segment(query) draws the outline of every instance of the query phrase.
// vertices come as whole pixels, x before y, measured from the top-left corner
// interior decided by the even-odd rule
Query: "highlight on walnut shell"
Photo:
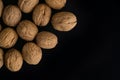
[[[15,30],[11,28],[7,28],[3,29],[0,33],[0,47],[5,48],[10,48],[14,46],[18,39],[18,36]]]
[[[58,42],[58,39],[56,35],[50,32],[46,31],[41,31],[43,32],[39,32],[36,37],[36,42],[38,46],[44,49],[50,49],[55,48]]]
[[[32,41],[34,39],[38,32],[38,29],[36,25],[30,21],[28,20],[24,20],[22,21],[18,24],[17,29],[16,29],[19,36],[23,39],[27,41]]]
[[[76,25],[77,23],[77,19],[75,15],[73,13],[69,12],[59,12],[55,14],[54,14],[51,21],[52,24],[54,29],[60,31],[69,31],[73,29]]]
[[[4,53],[2,49],[0,47],[0,67],[1,69],[4,63],[3,57]]]
[[[5,65],[10,71],[14,72],[19,71],[22,67],[23,63],[23,59],[21,54],[18,50],[14,49],[11,49],[7,51],[5,55]]]
[[[10,5],[6,6],[3,12],[2,19],[3,17],[3,22],[7,25],[13,27],[15,27],[21,19],[22,15],[20,10],[17,6],[13,5]]]
[[[49,22],[51,15],[51,8],[45,4],[41,4],[37,5],[33,11],[33,13],[32,17],[35,24],[39,26],[46,26]]]
[[[39,2],[39,0],[18,0],[18,5],[22,12],[26,13],[30,13],[33,9]]]
[[[45,0],[45,1],[51,8],[56,9],[60,9],[64,7],[67,1],[68,0]]]
[[[1,17],[3,9],[3,4],[2,0],[0,0],[0,17]]]
[[[23,58],[26,62],[27,63],[31,65],[36,65],[41,61],[42,57],[42,52],[41,48],[34,43],[33,42],[29,42],[25,44],[22,49],[22,54]]]

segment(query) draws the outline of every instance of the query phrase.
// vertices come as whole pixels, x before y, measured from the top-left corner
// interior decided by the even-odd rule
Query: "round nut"
[[[38,32],[38,29],[36,25],[30,21],[28,20],[24,20],[22,21],[21,21],[17,27],[17,32],[21,38],[27,41],[32,41],[35,37]]]
[[[2,68],[3,64],[3,55],[4,53],[2,49],[0,47],[0,68]]]
[[[6,48],[10,48],[14,46],[17,41],[18,37],[17,33],[11,28],[7,28],[3,29],[0,33],[0,47]]]
[[[16,26],[21,19],[22,14],[21,13],[21,12],[17,6],[11,5],[7,5],[9,6],[6,6],[3,12],[3,17],[2,15],[3,21],[6,25],[13,27]]]
[[[3,4],[2,0],[0,0],[0,17],[1,17],[3,9]]]
[[[27,63],[31,65],[37,65],[41,60],[42,56],[42,52],[41,48],[36,45],[35,43],[30,42],[26,43],[23,47],[22,52],[23,58],[26,62]]]
[[[36,40],[37,45],[42,48],[46,49],[50,49],[54,48],[57,44],[58,43],[58,39],[56,35],[50,32],[45,31],[41,31],[43,32],[39,32],[37,35]]]
[[[49,22],[51,15],[51,8],[45,4],[40,4],[36,6],[33,12],[33,20],[36,25],[41,26],[46,26]]]
[[[76,25],[77,23],[77,19],[75,15],[73,13],[69,12],[61,12],[54,14],[52,18],[52,21],[51,22],[54,28],[55,29],[59,31],[69,31],[73,29]]]
[[[60,9],[64,7],[67,1],[65,0],[45,0],[45,1],[51,8],[56,9]]]
[[[39,0],[18,0],[18,5],[21,10],[25,13],[30,13],[33,9],[39,2]]]
[[[0,32],[2,29],[2,27],[0,23]]]
[[[14,49],[10,49],[10,51],[9,49],[5,55],[5,64],[8,69],[13,72],[19,71],[21,68],[23,63],[23,59],[21,54],[18,50]]]

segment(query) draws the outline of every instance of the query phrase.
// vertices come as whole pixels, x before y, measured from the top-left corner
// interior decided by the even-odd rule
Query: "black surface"
[[[35,66],[31,66],[27,64],[24,62],[22,69],[18,72],[15,73],[8,71],[4,65],[0,71],[0,80],[5,80],[9,79],[18,80],[111,80],[112,78],[111,65],[112,59],[111,61],[112,55],[112,46],[111,42],[112,42],[110,31],[110,28],[111,24],[109,24],[111,16],[111,15],[108,14],[109,7],[105,5],[110,3],[102,1],[94,1],[88,0],[90,1],[80,0],[68,0],[66,6],[62,10],[56,11],[58,10],[53,10],[53,14],[60,11],[70,11],[74,13],[77,16],[78,22],[77,26],[72,30],[69,32],[60,32],[56,31],[52,28],[50,22],[47,27],[43,28],[39,28],[40,31],[45,30],[51,31],[57,35],[59,39],[59,43],[55,49],[49,50],[43,50],[43,56],[42,60],[39,64]],[[20,50],[25,42],[21,39],[19,39],[16,46],[14,47]],[[6,5],[11,4],[16,4],[18,0],[4,0],[4,4]],[[23,14],[23,19],[31,19],[31,14]],[[4,27],[8,27],[2,22],[0,22]],[[40,1],[40,3],[45,1],[41,0]]]

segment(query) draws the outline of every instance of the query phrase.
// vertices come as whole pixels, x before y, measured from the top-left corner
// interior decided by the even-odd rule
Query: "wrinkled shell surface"
[[[11,28],[7,28],[3,29],[0,33],[0,47],[5,48],[10,48],[14,46],[17,41],[18,37],[17,33]]]
[[[2,0],[0,0],[0,17],[1,17],[3,9],[3,4]]]
[[[54,28],[55,29],[59,31],[69,31],[73,29],[76,25],[77,23],[77,19],[75,15],[73,13],[69,12],[61,12],[54,14],[52,18],[52,21],[51,22]]]
[[[22,52],[23,58],[28,64],[35,65],[39,63],[42,57],[42,52],[41,48],[36,45],[35,43],[29,42],[30,43],[26,43],[23,47]]]
[[[50,49],[54,48],[57,44],[58,43],[58,39],[56,35],[50,32],[45,31],[41,31],[43,32],[39,32],[37,35],[36,40],[37,45],[42,48],[46,49]]]
[[[45,0],[45,1],[51,8],[56,9],[60,9],[64,7],[66,3],[66,0]]]
[[[38,29],[36,25],[30,21],[29,20],[25,20],[21,22],[20,22],[18,26],[17,27],[17,32],[21,38],[28,41],[32,41],[35,37],[38,32]]]
[[[50,7],[45,4],[38,4],[40,5],[36,6],[33,12],[33,20],[36,25],[41,26],[46,26],[49,22],[51,15],[51,8],[48,8]]]
[[[3,21],[6,25],[13,27],[16,26],[21,19],[22,15],[21,12],[17,6],[11,5],[7,5],[9,6],[6,6],[3,12],[3,17],[2,15]]]
[[[5,64],[7,68],[11,71],[15,72],[20,70],[22,66],[23,62],[23,59],[21,54],[18,50],[14,49],[12,49],[8,50],[8,51],[5,55]]]
[[[24,13],[28,13],[32,11],[35,6],[39,3],[39,0],[18,0],[18,5],[19,7]]]
[[[3,61],[3,55],[4,53],[2,49],[0,47],[0,69],[2,67],[4,62]]]

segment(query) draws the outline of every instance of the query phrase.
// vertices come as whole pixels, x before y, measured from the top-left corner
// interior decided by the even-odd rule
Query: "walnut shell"
[[[2,15],[3,21],[6,25],[13,27],[16,26],[21,19],[22,15],[21,12],[17,6],[13,5],[9,5],[7,6],[6,6],[3,12],[3,17]]]
[[[50,49],[54,48],[57,44],[58,43],[58,39],[56,35],[50,32],[46,31],[43,31],[38,33],[36,38],[36,42],[38,46],[44,49]]]
[[[2,27],[0,23],[0,32],[2,29]]]
[[[59,31],[69,31],[73,29],[76,25],[77,23],[77,19],[75,15],[73,13],[69,12],[60,12],[55,14],[54,14],[52,18],[51,22],[53,26],[53,28]]]
[[[39,2],[39,0],[18,0],[18,5],[21,10],[25,13],[30,13],[33,9]]]
[[[23,63],[23,59],[21,54],[18,50],[14,49],[10,49],[10,51],[9,49],[5,55],[5,64],[8,69],[13,72],[19,71],[22,67]]]
[[[0,0],[0,17],[1,17],[3,9],[3,4],[2,0]]]
[[[67,1],[65,0],[45,0],[45,1],[51,8],[56,9],[60,9],[64,7]]]
[[[34,23],[39,26],[46,26],[49,22],[51,15],[51,8],[45,4],[40,4],[36,6],[33,12],[33,17],[32,15]]]
[[[41,48],[36,45],[35,43],[30,42],[26,43],[23,47],[22,52],[23,58],[26,62],[27,63],[31,65],[37,65],[40,61],[42,57],[42,52]]]
[[[22,21],[21,21],[17,27],[17,32],[21,38],[27,41],[32,41],[35,37],[38,32],[38,29],[36,25],[30,21],[28,20],[24,20]]]
[[[0,33],[0,47],[5,48],[10,48],[14,46],[17,41],[18,37],[17,33],[11,28],[7,28],[3,29]]]
[[[2,67],[4,62],[3,61],[3,55],[4,53],[2,49],[0,47],[0,69]]]

